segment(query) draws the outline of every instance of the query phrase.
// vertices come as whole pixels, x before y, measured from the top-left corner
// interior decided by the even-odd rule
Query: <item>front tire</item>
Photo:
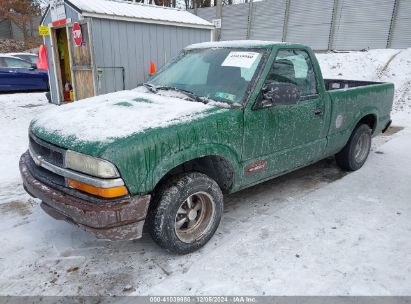
[[[215,232],[219,224],[223,211],[223,195],[217,183],[206,175],[196,172],[179,175],[168,182],[156,193],[152,202],[154,205],[149,214],[148,221],[148,229],[155,242],[162,247],[171,252],[179,254],[186,254],[194,251],[205,245],[211,238]]]
[[[344,148],[340,152],[336,154],[335,158],[338,165],[343,169],[349,171],[355,171],[361,168],[367,159],[368,157],[371,146],[371,130],[367,124],[361,124],[354,130],[348,142]]]

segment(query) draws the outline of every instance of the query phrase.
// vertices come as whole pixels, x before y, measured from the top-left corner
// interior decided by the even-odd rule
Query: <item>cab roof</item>
[[[185,48],[187,50],[191,49],[212,48],[270,48],[274,46],[282,45],[290,45],[290,43],[284,42],[269,41],[257,40],[231,40],[233,41],[228,41],[208,42],[198,43],[190,45]]]

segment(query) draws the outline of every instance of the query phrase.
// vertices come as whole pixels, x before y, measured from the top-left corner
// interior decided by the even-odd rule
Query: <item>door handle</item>
[[[322,108],[317,108],[314,112],[315,115],[319,116],[323,115],[324,109]]]

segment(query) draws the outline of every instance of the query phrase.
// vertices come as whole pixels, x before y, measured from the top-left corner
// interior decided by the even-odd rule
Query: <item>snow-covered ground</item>
[[[290,174],[226,197],[224,217],[215,237],[201,251],[185,256],[174,256],[158,248],[146,234],[141,240],[130,242],[109,242],[100,240],[64,222],[56,221],[40,210],[38,201],[30,198],[22,189],[18,171],[18,159],[27,147],[27,127],[32,117],[54,106],[48,104],[44,94],[24,94],[0,95],[0,129],[2,137],[0,156],[3,161],[0,172],[0,295],[116,295],[177,294],[316,295],[411,295],[411,178],[411,50],[376,50],[364,52],[319,54],[319,59],[325,77],[396,82],[396,93],[393,113],[394,127],[389,134],[375,138],[370,158],[361,170],[347,174],[338,169],[331,158]]]
[[[0,173],[0,204],[21,199],[27,199],[27,196],[21,184],[18,166],[18,161],[22,153],[28,149],[28,127],[32,118],[48,109],[55,108],[55,106],[48,103],[47,99],[44,93],[32,93],[30,94],[0,94],[0,133],[1,139],[0,158],[2,161]]]

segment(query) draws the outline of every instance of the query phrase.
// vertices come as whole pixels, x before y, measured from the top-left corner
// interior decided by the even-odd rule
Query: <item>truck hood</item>
[[[185,95],[162,96],[149,92],[144,88],[140,87],[136,89],[112,93],[77,101],[72,104],[57,107],[38,116],[31,123],[30,128],[33,133],[44,140],[62,147],[95,156],[99,155],[111,144],[125,138],[154,129],[170,127],[177,124],[184,124],[194,120],[198,120],[213,114],[228,110],[219,107],[183,99]]]

